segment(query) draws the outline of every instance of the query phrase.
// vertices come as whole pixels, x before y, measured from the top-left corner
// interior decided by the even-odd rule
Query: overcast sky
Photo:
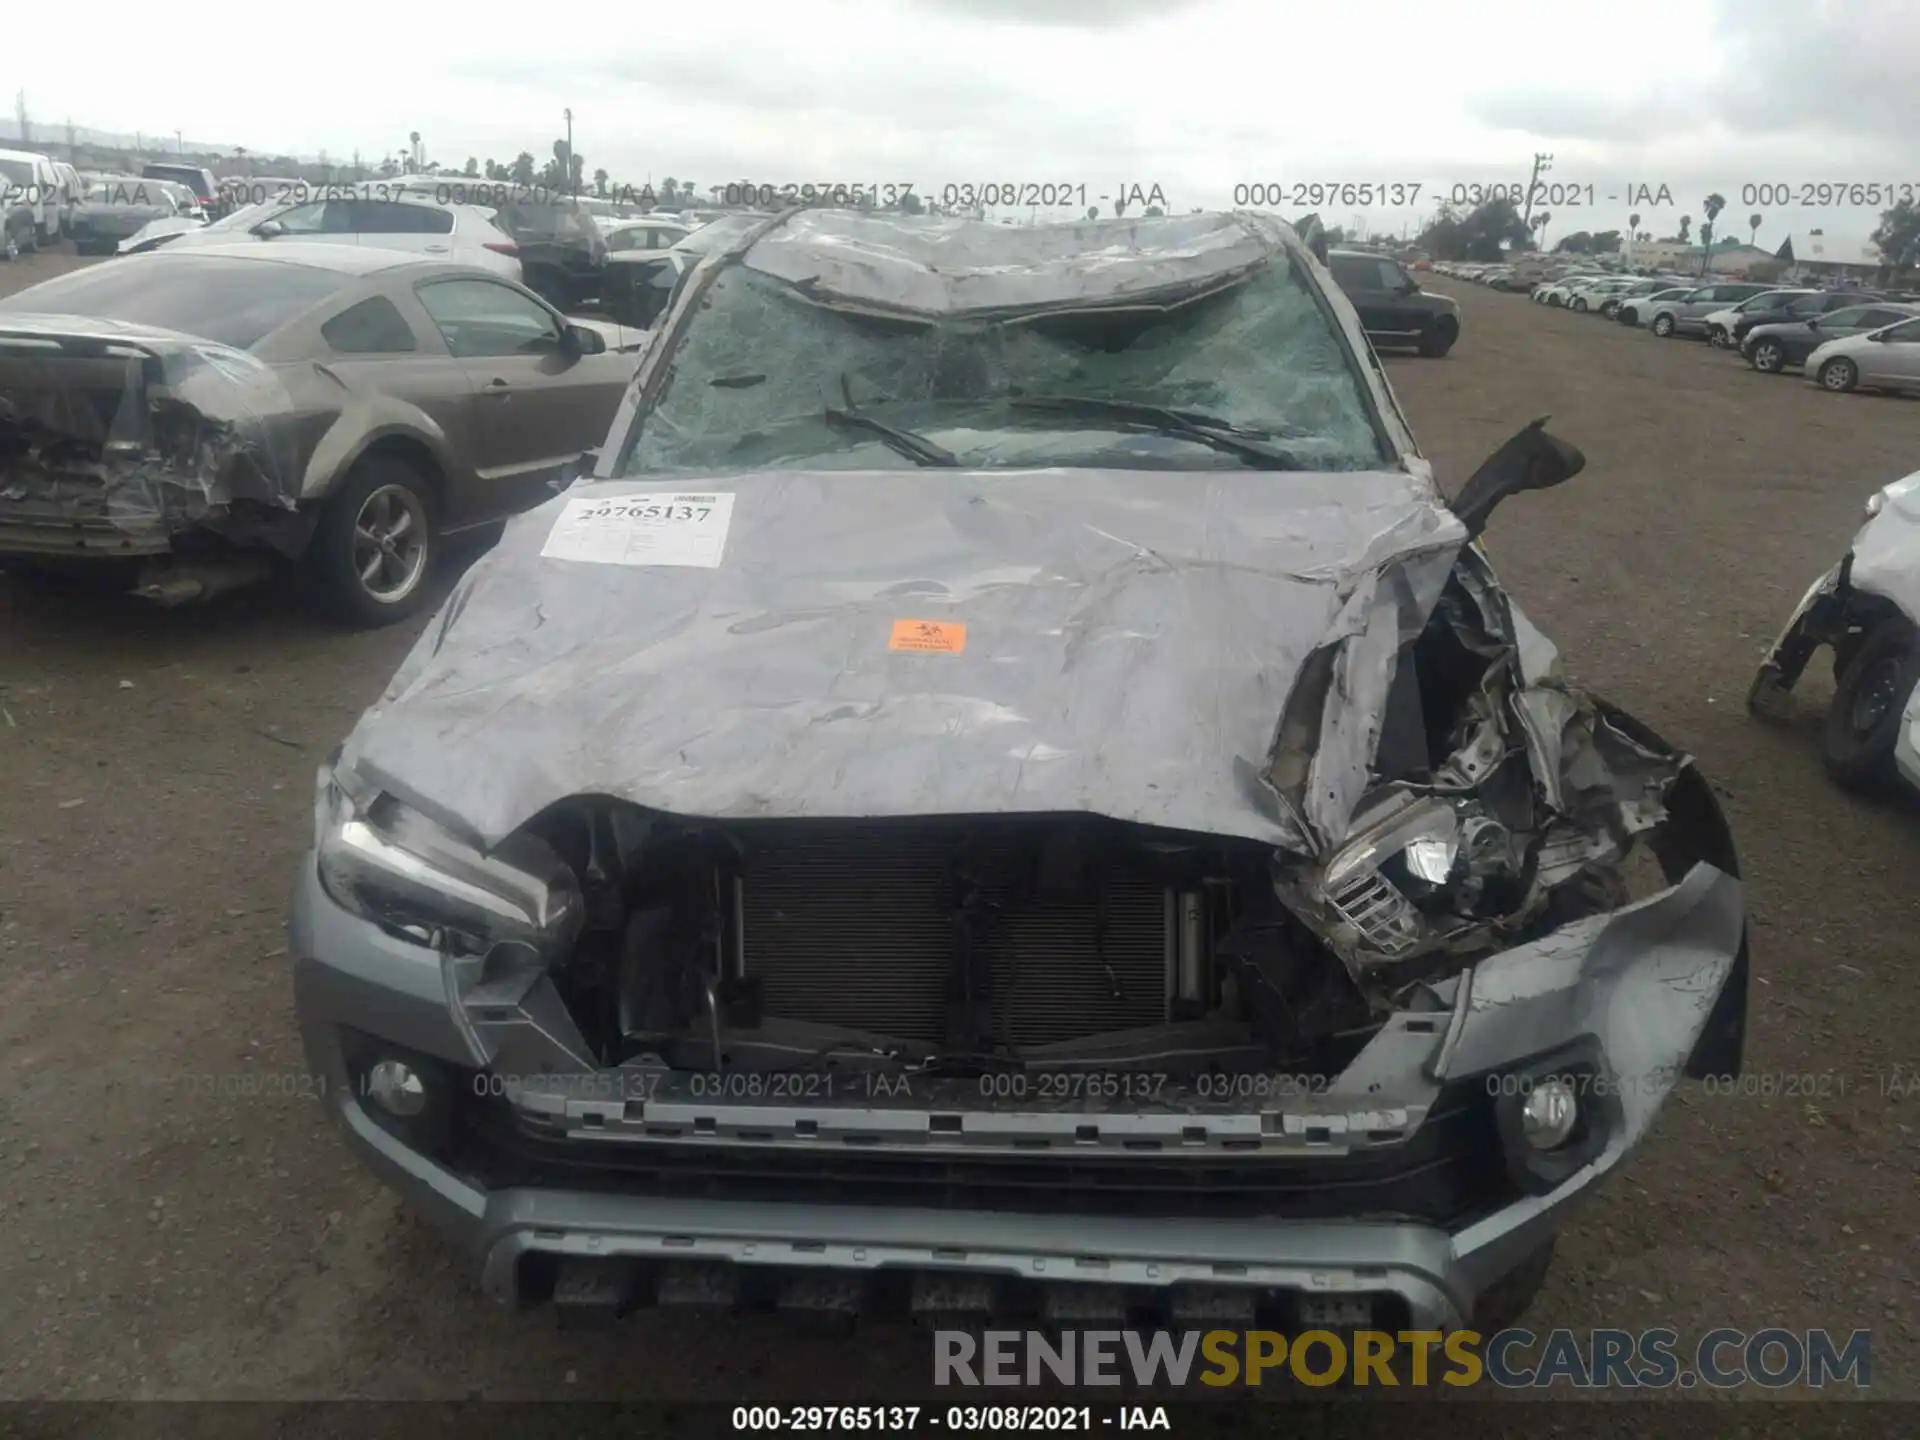
[[[544,160],[570,106],[579,153],[622,180],[912,183],[937,197],[947,183],[1001,181],[1085,186],[1090,205],[1124,185],[1159,185],[1173,208],[1230,205],[1237,183],[1331,181],[1421,183],[1419,210],[1370,215],[1382,229],[1414,221],[1454,185],[1525,181],[1536,149],[1553,153],[1549,183],[1594,188],[1594,205],[1555,204],[1549,241],[1570,229],[1624,227],[1629,185],[1669,186],[1671,206],[1640,206],[1643,227],[1665,235],[1713,189],[1729,200],[1720,230],[1746,236],[1748,213],[1762,212],[1761,244],[1814,226],[1863,238],[1878,220],[1875,207],[1802,206],[1744,188],[1840,180],[1920,187],[1920,0],[1621,0],[1587,16],[1526,0],[1458,0],[1443,11],[1375,0],[1297,6],[1268,0],[820,0],[649,8],[587,0],[552,6],[413,6],[333,0],[313,25],[232,0],[172,0],[161,25],[77,39],[69,9],[14,6],[0,63],[6,95],[22,88],[34,123],[185,136],[249,149],[376,159],[420,130],[428,156],[447,166],[529,150]],[[1329,223],[1352,223],[1353,206],[1322,208]]]

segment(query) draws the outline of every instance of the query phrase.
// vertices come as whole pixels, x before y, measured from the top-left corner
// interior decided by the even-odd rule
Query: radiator
[[[961,934],[952,915],[955,856],[966,842],[970,874],[983,896],[998,904],[980,935],[992,967],[992,1038],[1005,1045],[1032,1046],[1161,1022],[1167,1018],[1171,918],[1168,893],[1158,880],[1111,867],[1077,897],[1032,896],[1038,829],[1013,820],[999,823],[797,822],[759,830],[749,843],[742,870],[744,969],[760,983],[764,1014],[937,1043],[947,1040],[947,998]]]

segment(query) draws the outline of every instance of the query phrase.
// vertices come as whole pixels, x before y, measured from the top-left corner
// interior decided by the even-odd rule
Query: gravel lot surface
[[[197,611],[153,612],[114,598],[48,594],[0,579],[0,1235],[0,1398],[661,1398],[869,1400],[917,1394],[930,1376],[925,1338],[907,1329],[864,1331],[856,1344],[769,1321],[642,1316],[609,1333],[560,1332],[550,1315],[512,1316],[483,1301],[438,1242],[361,1170],[300,1086],[280,917],[298,855],[309,838],[314,768],[381,688],[420,625],[369,635],[326,630],[277,593]],[[1449,359],[1387,362],[1416,430],[1449,490],[1515,429],[1542,413],[1590,459],[1570,486],[1509,501],[1489,534],[1494,561],[1529,614],[1560,644],[1571,674],[1694,751],[1723,794],[1746,865],[1755,929],[1750,1092],[1717,1096],[1692,1085],[1667,1107],[1655,1135],[1564,1235],[1554,1277],[1529,1318],[1535,1326],[1872,1328],[1875,1394],[1913,1399],[1920,1183],[1919,1065],[1920,825],[1913,806],[1851,799],[1822,776],[1813,725],[1830,687],[1824,664],[1808,674],[1796,723],[1773,729],[1747,717],[1742,699],[1759,655],[1809,581],[1841,555],[1871,490],[1920,466],[1920,404],[1822,393],[1794,378],[1764,378],[1730,356],[1441,279],[1432,282],[1461,299],[1465,335]],[[0,270],[9,291],[77,262],[46,254]],[[211,1093],[245,1074],[285,1094]]]

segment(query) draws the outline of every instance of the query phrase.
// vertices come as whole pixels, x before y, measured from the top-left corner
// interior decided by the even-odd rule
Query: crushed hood
[[[596,793],[683,815],[730,819],[1073,812],[1306,848],[1311,835],[1264,781],[1283,708],[1308,655],[1337,637],[1367,633],[1385,672],[1400,634],[1430,610],[1466,536],[1416,459],[1404,470],[1333,473],[1095,471],[762,472],[583,485],[515,521],[497,548],[475,567],[347,741],[341,760],[361,777],[490,846],[562,798]],[[733,496],[718,564],[627,564],[542,558],[569,503],[639,494]],[[1379,719],[1362,714],[1340,740],[1339,768],[1363,776]],[[1360,711],[1384,704],[1383,680],[1347,676]],[[1358,794],[1338,783],[1323,809],[1349,808]],[[1311,828],[1338,831],[1346,816],[1323,812]]]

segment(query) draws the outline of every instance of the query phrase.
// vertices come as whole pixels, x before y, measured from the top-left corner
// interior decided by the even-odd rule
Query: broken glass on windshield
[[[622,473],[803,464],[837,468],[896,469],[901,456],[880,437],[827,422],[850,384],[862,410],[951,452],[965,465],[983,468],[1060,464],[1125,464],[1210,470],[1247,462],[1186,426],[1146,426],[1118,417],[1129,406],[1205,413],[1223,427],[1286,437],[1286,459],[1306,468],[1349,471],[1389,462],[1343,339],[1306,285],[1282,264],[1207,294],[1162,305],[1099,306],[991,319],[886,315],[823,303],[783,282],[736,265],[718,276],[674,357],[657,400],[643,417]],[[1085,396],[1117,407],[1112,424],[1022,403],[1026,397]],[[742,386],[739,376],[766,377]]]

